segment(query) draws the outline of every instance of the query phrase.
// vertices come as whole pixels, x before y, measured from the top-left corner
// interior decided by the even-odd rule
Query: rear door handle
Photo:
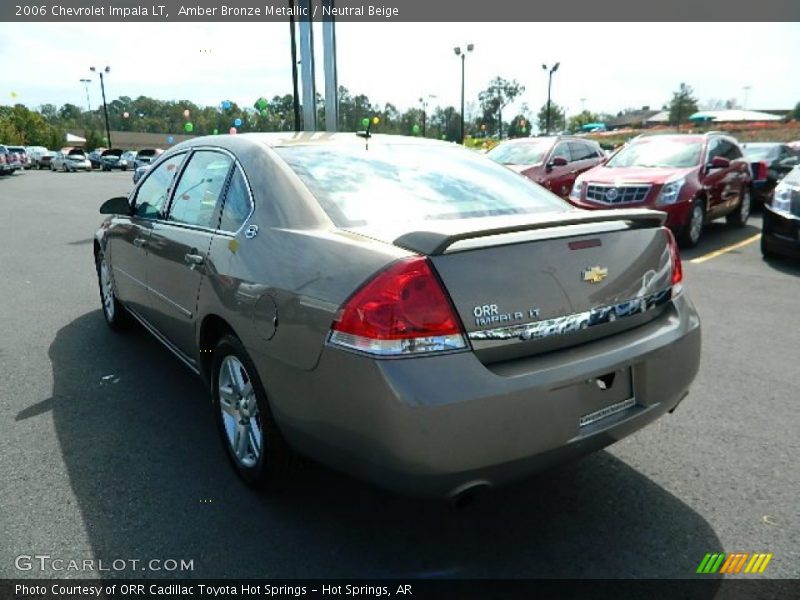
[[[133,241],[133,245],[136,247],[141,248],[145,247],[147,244],[147,240],[144,238],[135,238]]]
[[[186,264],[193,266],[198,266],[204,264],[204,258],[201,254],[187,253],[184,257]]]

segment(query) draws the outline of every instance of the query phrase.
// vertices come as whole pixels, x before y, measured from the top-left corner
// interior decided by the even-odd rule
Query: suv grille
[[[587,199],[596,202],[612,205],[634,203],[640,203],[644,201],[651,187],[649,184],[637,185],[622,185],[618,186],[603,184],[588,184],[587,189]]]

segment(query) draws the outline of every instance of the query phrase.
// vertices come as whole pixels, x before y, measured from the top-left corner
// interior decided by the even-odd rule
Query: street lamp
[[[551,86],[553,73],[557,71],[561,63],[557,62],[549,69],[548,80],[547,105],[546,106],[546,134],[549,135],[550,133],[551,119]],[[542,65],[543,70],[548,71],[547,65],[543,64]]]
[[[84,84],[87,102],[87,110],[91,113],[91,109],[89,91],[88,84],[91,83],[91,80],[86,78],[82,78],[81,77],[80,82]]]
[[[429,103],[429,100],[437,98],[437,96],[432,94],[428,94],[427,97],[420,97],[419,100],[422,106],[423,115],[422,116],[422,133],[423,137],[426,137],[426,121],[427,107]]]
[[[466,53],[474,51],[474,44],[471,43],[466,45],[466,51],[462,52],[461,47],[455,47],[454,50],[455,55],[461,57],[461,93],[460,138],[460,142],[463,146],[464,140],[464,109],[465,87],[465,63]]]
[[[110,74],[110,67],[108,66],[101,70],[97,70],[94,66],[90,66],[90,71],[98,73],[100,77],[102,98],[103,100],[103,108],[105,120],[106,133],[107,133],[106,139],[109,147],[112,147],[108,116],[105,92],[104,89],[104,78],[103,73]]]
[[[744,93],[743,106],[742,105],[743,110],[747,110],[748,93],[752,86],[750,85],[747,85],[743,86]]]

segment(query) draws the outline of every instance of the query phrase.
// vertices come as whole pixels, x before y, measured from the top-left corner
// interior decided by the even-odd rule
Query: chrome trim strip
[[[148,289],[146,284],[122,269],[112,264],[112,269],[114,273],[118,272],[122,274],[134,282],[146,289]]]
[[[667,288],[655,293],[638,297],[612,305],[592,308],[578,313],[522,324],[469,332],[468,337],[471,341],[482,340],[508,340],[517,338],[524,341],[565,335],[646,312],[666,303],[672,298],[672,288]]]
[[[195,363],[188,358],[165,337],[134,310],[126,306],[126,310],[150,333],[163,345],[170,351],[193,372],[200,376],[200,372]]]
[[[609,405],[591,413],[581,416],[579,420],[579,426],[584,427],[613,415],[624,411],[637,405],[635,397],[632,397]]]

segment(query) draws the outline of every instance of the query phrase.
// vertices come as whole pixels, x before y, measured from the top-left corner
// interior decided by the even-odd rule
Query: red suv
[[[554,137],[523,138],[502,142],[486,154],[489,158],[516,171],[560,196],[566,199],[578,175],[598,165],[604,160],[605,154],[599,145],[593,141],[577,137],[559,136]]]
[[[701,135],[663,135],[641,136],[633,140],[610,158],[606,163],[591,170],[578,177],[569,195],[569,201],[580,208],[593,209],[644,207],[665,211],[668,215],[666,224],[674,231],[684,246],[691,247],[698,243],[705,223],[724,216],[731,225],[744,227],[750,214],[751,200],[751,170],[736,140],[723,134],[709,133]]]

